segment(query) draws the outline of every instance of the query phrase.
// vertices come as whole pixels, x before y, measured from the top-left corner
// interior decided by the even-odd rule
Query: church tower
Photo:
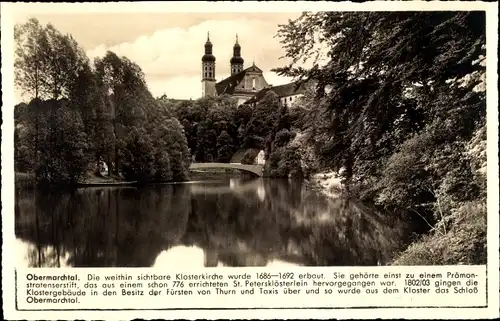
[[[241,56],[241,47],[238,42],[238,37],[236,34],[236,41],[233,47],[233,56],[230,60],[231,75],[233,75],[242,71],[243,69],[244,60]]]
[[[205,44],[205,53],[202,58],[202,97],[215,96],[216,92],[215,83],[216,85],[215,74],[215,63],[216,59],[212,52],[212,43],[210,42],[209,33],[207,35],[207,40]]]

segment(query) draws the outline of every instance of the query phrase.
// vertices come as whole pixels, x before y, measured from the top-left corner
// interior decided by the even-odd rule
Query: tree
[[[43,28],[37,19],[31,18],[24,24],[14,26],[14,37],[16,46],[15,53],[16,56],[14,64],[15,70],[15,84],[24,91],[23,92],[33,98],[40,98],[42,94],[43,80],[45,70],[44,66],[48,44],[48,40]]]
[[[161,133],[161,138],[156,141],[160,144],[157,150],[161,153],[167,150],[169,157],[169,162],[172,174],[172,179],[175,181],[183,181],[187,179],[189,170],[190,160],[190,154],[187,145],[187,141],[183,131],[182,125],[180,123],[176,118],[170,118],[164,121]]]
[[[140,128],[145,126],[148,112],[154,112],[156,103],[146,86],[143,73],[138,65],[125,58],[121,58],[111,52],[107,52],[102,59],[96,58],[95,63],[98,80],[98,84],[106,100],[113,126],[113,135],[116,139],[113,152],[110,160],[110,164],[114,163],[116,165],[110,167],[110,172],[117,175],[120,167],[120,158],[116,156],[121,153],[119,141],[124,141],[126,136],[133,127]]]
[[[276,112],[280,107],[279,98],[273,91],[269,91],[262,100],[258,102],[252,113],[252,115],[246,126],[244,137],[243,146],[247,148],[264,148],[264,143],[268,134],[274,136],[273,130],[276,125],[277,116]]]
[[[16,45],[15,72],[16,85],[32,98],[49,98],[56,99],[69,97],[70,88],[75,81],[79,72],[88,59],[86,57],[83,51],[72,37],[63,35],[50,24],[44,27],[41,26],[37,19],[31,18],[24,24],[16,24],[14,33]]]
[[[96,161],[104,158],[112,175],[143,182],[181,180],[187,179],[190,157],[183,126],[172,115],[172,111],[157,102],[149,92],[143,72],[139,66],[125,57],[119,57],[111,52],[95,60],[95,71],[90,65],[89,60],[76,41],[69,35],[63,35],[50,24],[42,28],[36,19],[31,19],[25,24],[16,26],[15,34],[17,43],[16,74],[19,86],[36,97],[27,105],[18,105],[15,110],[16,170],[35,171],[38,182],[64,185],[77,183]],[[222,121],[218,127],[232,128]]]
[[[484,42],[484,14],[476,12],[446,13],[429,12],[385,13],[380,12],[354,13],[321,12],[316,14],[306,13],[296,20],[280,27],[278,34],[281,38],[288,56],[293,60],[292,65],[277,69],[277,73],[317,82],[317,98],[326,97],[326,103],[314,113],[330,119],[328,131],[331,138],[319,148],[321,156],[337,168],[345,167],[344,175],[350,180],[354,176],[353,167],[355,163],[381,157],[388,157],[401,141],[395,140],[422,129],[422,122],[435,116],[429,107],[441,91],[449,92],[448,79],[460,78],[477,69],[472,63],[482,51],[481,47]],[[310,69],[295,66],[303,57],[313,59],[320,53],[314,43],[314,34],[319,34],[319,42],[327,46],[328,62],[322,65],[315,61]],[[420,93],[412,97],[407,91],[413,89]],[[330,95],[324,92],[327,85],[333,88]],[[310,122],[309,127],[312,132],[317,124]]]
[[[171,169],[170,160],[170,155],[165,151],[159,151],[156,156],[155,159],[156,161],[155,166],[157,170],[155,179],[158,181],[171,181],[173,177],[173,174]]]
[[[485,14],[480,12],[320,12],[305,13],[299,18],[279,27],[278,35],[292,64],[274,70],[280,74],[294,77],[298,81],[312,81],[316,88],[301,104],[307,112],[299,127],[305,130],[308,143],[314,146],[321,165],[342,172],[347,193],[388,210],[402,212],[416,212],[423,217],[430,218],[436,210],[438,190],[449,196],[459,191],[464,198],[471,199],[463,190],[463,182],[471,178],[469,161],[463,162],[463,146],[485,122],[485,95],[478,88],[481,84],[481,75],[485,67],[477,63],[485,56]],[[310,69],[301,64],[304,60],[312,62]],[[475,186],[469,185],[469,194],[474,195]],[[451,173],[464,173],[459,177]]]
[[[82,49],[72,37],[68,35],[62,35],[53,25],[49,24],[45,27],[45,32],[47,36],[49,46],[46,59],[47,59],[44,81],[47,93],[52,98],[57,100],[61,97],[69,97],[71,88],[75,83],[79,73],[83,70],[85,64],[88,64],[88,59]]]
[[[65,100],[59,101],[51,100],[41,104],[45,111],[43,131],[38,132],[43,135],[39,138],[39,154],[36,165],[37,180],[40,183],[72,185],[77,183],[84,174],[88,164],[88,146],[87,137],[83,129],[83,122],[78,112],[69,105],[69,101]]]

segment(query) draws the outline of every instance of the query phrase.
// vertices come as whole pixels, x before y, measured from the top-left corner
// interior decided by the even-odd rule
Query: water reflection
[[[48,267],[70,267],[67,263],[69,259],[69,253],[65,252],[61,253],[60,249],[50,245],[42,246],[30,242],[24,241],[20,239],[16,239],[14,244],[16,256],[15,258],[16,266],[37,267],[41,266]]]
[[[340,265],[373,265],[385,263],[402,244],[403,226],[401,222],[388,222],[386,218],[359,205],[339,199],[335,200],[327,199],[296,181],[259,179],[247,182],[232,179],[220,182],[148,186],[137,188],[92,188],[46,193],[39,191],[17,190],[15,233],[23,254],[22,265],[44,267],[163,267],[204,266],[208,267],[229,266],[267,266],[300,265],[317,266]]]
[[[195,267],[201,267],[205,266],[204,259],[204,252],[202,248],[195,246],[186,246],[180,245],[178,246],[174,246],[167,250],[161,251],[156,258],[154,263],[152,267],[157,268],[174,268]]]

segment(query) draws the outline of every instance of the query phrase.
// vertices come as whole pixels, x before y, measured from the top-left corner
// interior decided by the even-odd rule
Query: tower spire
[[[243,69],[244,60],[241,56],[241,47],[239,43],[238,35],[236,32],[236,39],[235,43],[233,47],[233,56],[230,60],[231,75],[241,72]]]
[[[216,84],[215,75],[215,65],[216,59],[213,53],[213,45],[210,40],[210,35],[208,30],[207,33],[207,40],[204,46],[205,52],[201,59],[202,63],[201,77],[202,79],[202,97],[209,96],[215,96],[215,82]]]

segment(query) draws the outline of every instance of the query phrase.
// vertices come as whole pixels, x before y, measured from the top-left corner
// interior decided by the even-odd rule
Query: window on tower
[[[204,76],[205,77],[207,77],[207,73],[205,71]]]
[[[209,73],[209,77],[211,78],[212,77],[212,73],[210,71]]]

